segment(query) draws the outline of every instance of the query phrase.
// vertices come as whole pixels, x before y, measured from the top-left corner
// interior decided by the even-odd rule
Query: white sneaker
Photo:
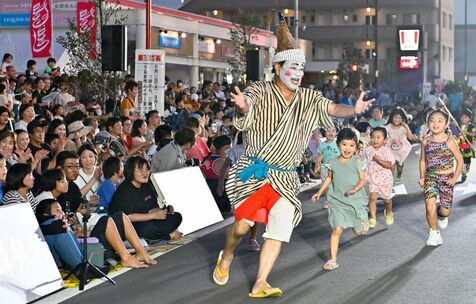
[[[441,229],[446,229],[448,225],[448,217],[438,217],[438,227]]]
[[[443,244],[443,241],[440,233],[439,230],[430,230],[429,236],[426,243],[427,246],[435,246],[435,247],[440,245]]]

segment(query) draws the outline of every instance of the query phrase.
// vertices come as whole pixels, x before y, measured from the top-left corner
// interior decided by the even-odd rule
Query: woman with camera
[[[163,209],[159,208],[155,191],[149,181],[150,173],[150,166],[147,160],[139,156],[133,156],[127,160],[124,170],[125,181],[120,184],[113,196],[109,209],[109,214],[116,212],[124,212],[132,222],[139,236],[146,239],[150,243],[155,243],[160,241],[179,240],[183,234],[176,230],[182,222],[182,217],[180,213],[174,211],[172,206]],[[190,129],[193,138],[194,134]]]

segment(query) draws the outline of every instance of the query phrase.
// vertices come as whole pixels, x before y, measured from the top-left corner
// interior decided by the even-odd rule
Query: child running
[[[418,138],[412,133],[407,124],[407,117],[404,111],[400,108],[395,108],[391,113],[387,124],[385,127],[387,131],[388,140],[387,145],[392,151],[396,161],[396,165],[397,173],[395,179],[395,183],[397,184],[401,183],[401,178],[403,171],[404,162],[408,156],[411,151],[411,145],[409,140],[417,140]]]
[[[424,191],[427,221],[430,228],[429,236],[426,243],[427,246],[438,246],[444,243],[438,228],[445,229],[448,224],[448,216],[450,215],[453,203],[453,196],[454,186],[462,170],[463,164],[463,159],[456,142],[447,132],[449,115],[441,110],[433,110],[428,117],[428,127],[432,134],[423,140],[421,146],[421,152],[419,165],[420,173],[419,184],[424,187]],[[456,168],[453,172],[453,165],[455,159],[457,162]],[[440,199],[440,203],[438,207],[436,201],[438,195]]]
[[[395,159],[390,149],[385,146],[387,138],[387,132],[385,128],[381,127],[376,127],[371,132],[371,139],[370,146],[365,150],[365,154],[368,164],[366,171],[366,180],[369,186],[369,209],[370,213],[369,228],[375,228],[377,224],[376,216],[377,208],[377,198],[380,196],[384,201],[385,206],[384,213],[386,225],[391,225],[394,223],[394,219],[392,209],[392,202],[391,198],[393,185],[393,172],[395,163]]]
[[[358,144],[357,134],[349,128],[344,128],[338,133],[337,140],[337,144],[341,154],[336,158],[333,159],[325,166],[329,169],[328,174],[322,186],[316,194],[312,196],[312,201],[317,201],[320,197],[328,188],[329,213],[328,218],[332,229],[332,233],[330,239],[330,259],[322,266],[326,270],[332,270],[338,268],[337,257],[340,236],[346,228],[353,228],[354,234],[361,235],[368,232],[367,196],[364,189],[365,181],[365,176],[361,161],[355,155]]]
[[[332,127],[327,129],[322,132],[327,139],[319,145],[318,150],[319,153],[316,160],[315,168],[315,172],[320,174],[320,177],[322,182],[327,178],[328,171],[325,165],[324,167],[320,164],[327,164],[331,160],[339,156],[340,154],[338,147],[336,143],[336,137],[337,129],[334,127]],[[327,199],[324,203],[324,208],[328,208],[328,204]]]

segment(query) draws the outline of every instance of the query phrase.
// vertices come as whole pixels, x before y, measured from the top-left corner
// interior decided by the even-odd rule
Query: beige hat
[[[69,135],[68,136],[69,139],[73,139],[75,137],[75,133],[79,132],[81,137],[85,136],[91,131],[91,127],[89,126],[83,126],[85,125],[81,122],[83,121],[74,121],[68,125],[68,131]]]
[[[289,30],[288,26],[285,19],[281,13],[279,13],[279,23],[277,29],[277,47],[274,55],[272,59],[272,63],[285,61],[290,60],[305,62],[305,56],[303,51],[299,48],[299,44],[294,38]]]

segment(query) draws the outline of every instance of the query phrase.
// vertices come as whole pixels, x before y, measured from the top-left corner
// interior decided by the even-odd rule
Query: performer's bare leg
[[[242,221],[235,222],[232,226],[228,228],[227,233],[225,248],[223,252],[221,263],[217,265],[223,274],[228,271],[230,267],[233,257],[233,253],[235,249],[241,241],[244,235],[246,235],[250,228],[249,224],[242,220]]]
[[[252,289],[252,293],[256,293],[266,282],[267,278],[273,267],[276,260],[279,255],[281,248],[282,242],[280,241],[270,239],[266,239],[260,254],[259,268],[256,281]]]

